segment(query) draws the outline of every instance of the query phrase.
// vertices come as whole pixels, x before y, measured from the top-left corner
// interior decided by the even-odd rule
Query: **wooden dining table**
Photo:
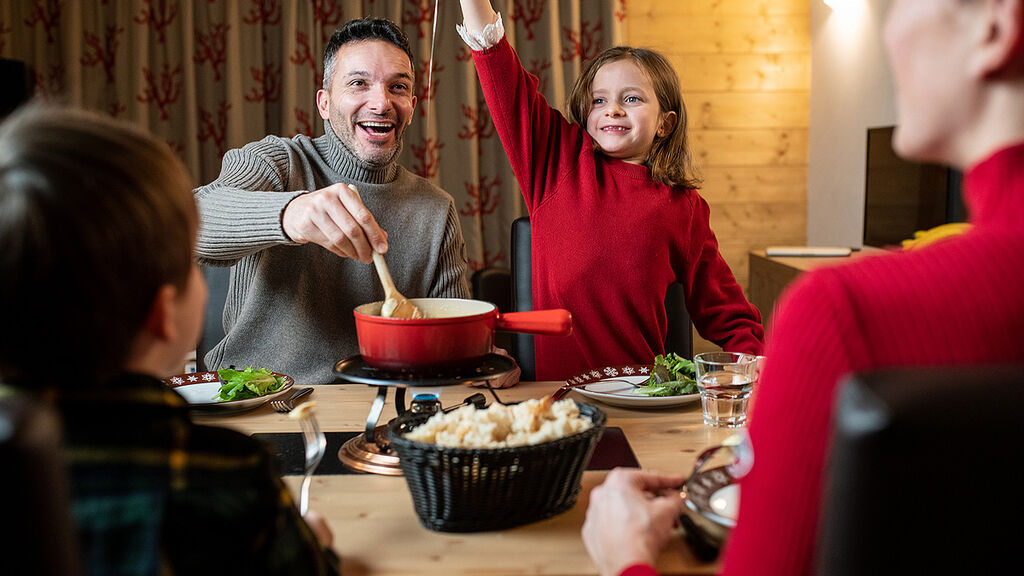
[[[580,536],[591,490],[603,481],[608,471],[585,471],[580,496],[573,508],[552,518],[506,530],[471,533],[434,532],[420,525],[404,477],[361,473],[313,476],[310,492],[310,508],[325,517],[334,534],[334,548],[341,558],[344,575],[510,575],[523,574],[594,575],[598,571],[589,557]],[[620,427],[642,468],[688,476],[697,455],[706,448],[718,444],[732,431],[703,425],[699,401],[667,408],[643,409],[616,407],[592,401],[572,391],[567,397],[594,404],[607,414],[607,427]],[[365,384],[317,385],[305,401],[311,401],[323,431],[363,431],[377,388]],[[300,432],[299,421],[265,406],[247,413],[199,418],[200,422],[232,428],[248,434],[261,433]],[[656,566],[661,574],[714,574],[718,564],[699,561],[680,534],[660,553]],[[521,382],[516,386],[495,392],[502,401],[511,402],[542,397],[558,389],[560,382]],[[440,389],[442,406],[455,405],[479,390],[460,385]],[[391,393],[379,422],[383,424],[397,414]],[[297,494],[302,476],[284,476],[285,483]],[[336,451],[323,458],[338,458]]]

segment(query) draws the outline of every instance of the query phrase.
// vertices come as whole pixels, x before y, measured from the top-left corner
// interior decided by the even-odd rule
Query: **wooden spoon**
[[[382,255],[374,251],[373,260],[385,292],[385,298],[381,310],[381,316],[388,318],[424,318],[424,313],[408,299],[398,292],[394,285],[393,281]]]

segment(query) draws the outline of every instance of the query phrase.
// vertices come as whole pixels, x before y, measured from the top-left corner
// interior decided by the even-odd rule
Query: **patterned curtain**
[[[223,152],[269,135],[323,134],[323,124],[315,108],[315,94],[322,82],[322,51],[333,30],[350,19],[368,16],[385,17],[400,24],[412,42],[417,71],[418,113],[408,133],[400,163],[452,193],[461,216],[472,268],[508,265],[510,223],[526,213],[512,172],[483,101],[469,51],[453,29],[462,18],[455,0],[17,0],[0,3],[0,57],[26,62],[32,71],[36,96],[97,110],[138,124],[164,140],[182,157],[199,185],[217,177]],[[527,69],[538,76],[546,99],[560,109],[583,62],[622,40],[626,0],[494,0],[495,8],[503,14],[507,33]]]

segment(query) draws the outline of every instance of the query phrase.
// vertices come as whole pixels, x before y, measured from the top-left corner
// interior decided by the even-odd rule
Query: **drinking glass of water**
[[[727,352],[707,352],[693,356],[697,378],[697,385],[700,393],[704,424],[708,426],[733,428],[745,426],[748,400],[757,377],[758,357],[750,354]]]

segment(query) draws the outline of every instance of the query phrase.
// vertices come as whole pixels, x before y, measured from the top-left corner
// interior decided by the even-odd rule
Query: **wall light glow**
[[[824,0],[824,3],[831,8],[834,12],[841,13],[851,13],[860,9],[863,4],[863,0]]]

